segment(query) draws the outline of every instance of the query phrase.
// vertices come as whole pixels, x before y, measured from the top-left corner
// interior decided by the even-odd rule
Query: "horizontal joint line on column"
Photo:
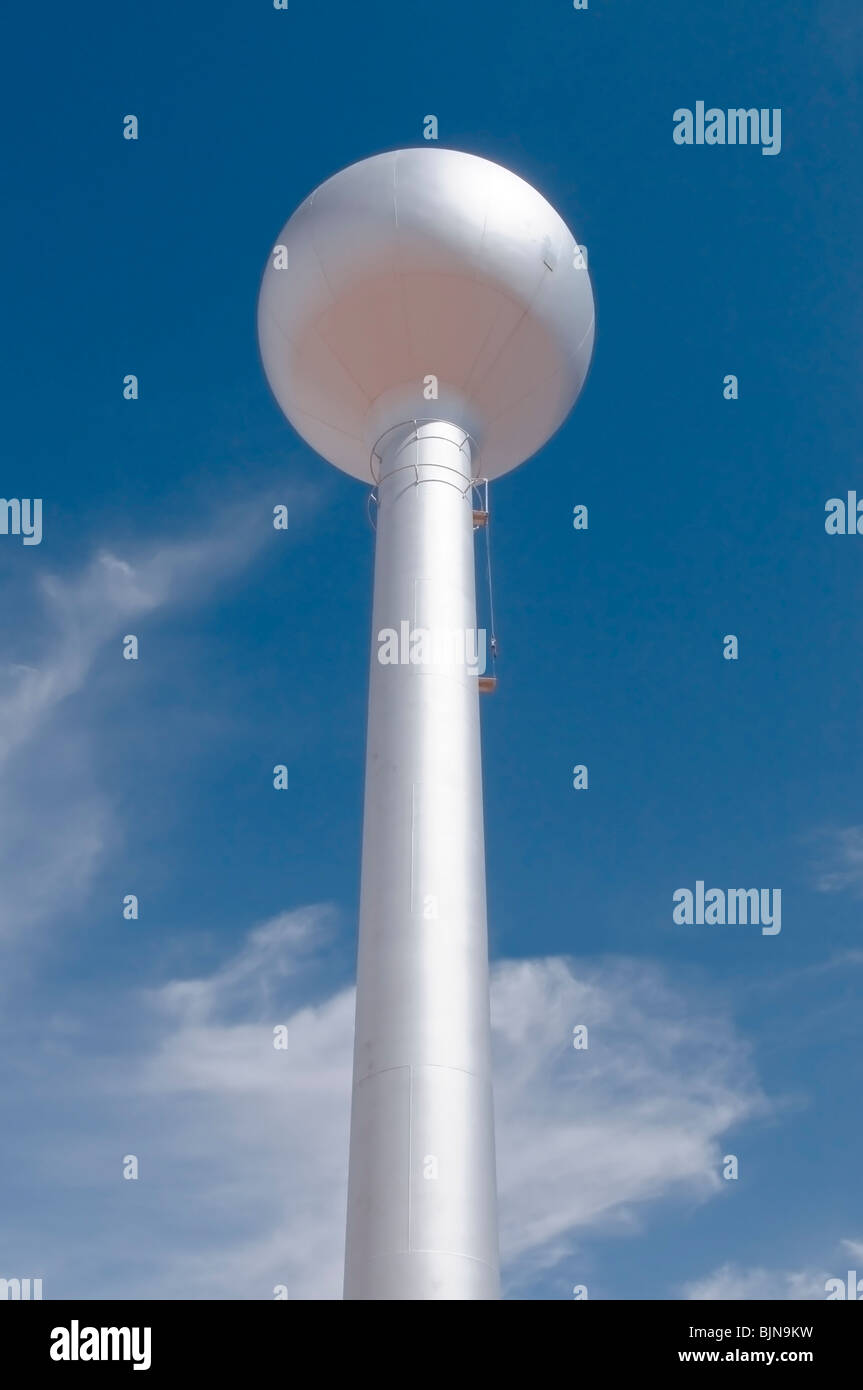
[[[452,1071],[471,1076],[478,1080],[484,1080],[482,1074],[469,1069],[448,1064],[422,1062],[399,1064],[385,1068],[381,1068],[367,1073],[360,1077],[354,1076],[354,1085],[392,1071],[406,1070],[413,1071],[424,1068]]]
[[[377,1255],[364,1256],[361,1262],[370,1264],[382,1260],[388,1260],[398,1257],[419,1254],[443,1255],[454,1258],[463,1259],[481,1265],[490,1270],[496,1275],[498,1271],[498,1266],[490,1261],[461,1252],[432,1248],[418,1248],[410,1247],[406,1249],[396,1250]]]

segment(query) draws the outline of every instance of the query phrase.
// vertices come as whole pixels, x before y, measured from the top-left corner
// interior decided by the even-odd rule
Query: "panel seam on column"
[[[411,1254],[412,1246],[412,1184],[413,1162],[413,1129],[412,1125],[413,1111],[412,1103],[413,1085],[413,1067],[409,1065],[409,1111],[408,1115],[409,1127],[408,1196],[407,1225],[407,1251]]]

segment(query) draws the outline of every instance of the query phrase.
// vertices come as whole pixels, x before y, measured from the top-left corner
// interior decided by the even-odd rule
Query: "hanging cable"
[[[488,479],[484,479],[484,508],[487,518],[485,526],[488,595],[489,603],[489,617],[491,633],[490,638],[490,651],[492,662],[492,670],[495,672],[498,649],[494,612],[491,553],[490,540],[490,517],[488,491]]]

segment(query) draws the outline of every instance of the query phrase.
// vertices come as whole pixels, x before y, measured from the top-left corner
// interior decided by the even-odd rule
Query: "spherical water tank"
[[[358,478],[369,480],[373,446],[390,427],[411,420],[447,420],[467,430],[476,442],[481,475],[496,478],[535,453],[564,420],[580,392],[590,363],[594,334],[594,308],[590,279],[574,236],[551,205],[523,179],[493,162],[459,151],[429,147],[393,151],[360,161],[329,178],[300,206],[281,231],[263,277],[258,308],[258,334],[265,372],[279,405],[300,435],[331,463]]]

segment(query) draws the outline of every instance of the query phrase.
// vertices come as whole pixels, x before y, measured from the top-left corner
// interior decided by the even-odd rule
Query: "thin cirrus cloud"
[[[817,838],[820,846],[820,858],[815,881],[817,891],[830,894],[850,891],[856,896],[863,896],[863,826],[857,825],[822,832]]]
[[[46,1297],[271,1298],[276,1285],[286,1285],[292,1298],[335,1299],[341,1294],[354,989],[322,987],[321,961],[332,930],[332,915],[318,908],[281,914],[250,932],[240,950],[209,976],[172,982],[122,1001],[124,1056],[116,1058],[115,1023],[106,1019],[103,1036],[78,1041],[78,1057],[56,1071],[57,1092],[75,1094],[78,1119],[74,1135],[41,1133],[37,1147],[43,1158],[33,1181],[65,1210],[72,1200],[87,1239],[57,1241],[51,1204],[28,1203],[28,1233],[19,1233],[18,1264],[45,1270]],[[502,962],[494,968],[492,991],[503,1259],[511,1297],[544,1270],[559,1278],[566,1298],[577,1244],[611,1227],[635,1232],[651,1204],[675,1196],[706,1199],[720,1190],[721,1134],[764,1109],[765,1102],[730,1021],[641,961],[576,962],[556,957]],[[139,1180],[123,1181],[120,1160],[129,1153],[140,1160]],[[589,1048],[573,1050],[572,1029],[587,1024]],[[288,1050],[273,1048],[273,1028],[288,1026]],[[51,1099],[41,1095],[40,1114],[51,1114]]]
[[[552,958],[500,964],[494,975],[493,1008],[497,1062],[496,1111],[499,1135],[503,1254],[509,1257],[512,1281],[517,1284],[570,1255],[576,1241],[589,1227],[637,1227],[640,1208],[670,1194],[707,1199],[722,1189],[720,1141],[722,1133],[765,1109],[766,1103],[756,1084],[746,1050],[723,1014],[671,985],[665,973],[643,960],[609,959],[589,963]],[[570,1037],[575,1024],[588,1024],[589,1050],[574,1051]]]
[[[0,665],[0,942],[9,942],[80,901],[112,841],[112,816],[109,801],[93,781],[92,754],[95,731],[87,709],[70,713],[70,699],[85,688],[92,699],[98,698],[97,660],[106,643],[121,639],[134,619],[195,599],[248,562],[269,534],[261,505],[235,505],[200,535],[168,543],[153,542],[125,558],[102,548],[79,574],[64,578],[44,573],[38,583],[38,607],[31,626],[35,627],[42,659]],[[20,596],[24,608],[31,595]]]

